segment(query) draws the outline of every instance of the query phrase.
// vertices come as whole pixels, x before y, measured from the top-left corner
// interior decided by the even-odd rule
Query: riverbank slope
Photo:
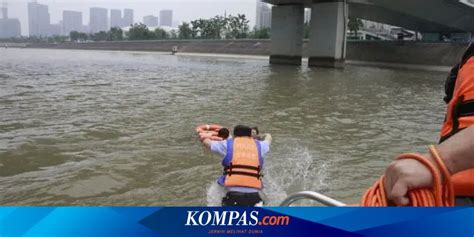
[[[347,45],[347,60],[382,63],[405,64],[443,66],[450,66],[456,64],[462,55],[466,47],[466,43],[438,43],[416,42],[406,42],[400,43],[392,41],[350,41]],[[170,52],[173,46],[178,46],[178,52],[189,53],[224,54],[255,55],[265,56],[270,54],[270,40],[161,40],[159,41],[134,41],[100,42],[74,43],[70,42],[64,43],[52,43],[30,44],[26,45],[27,48],[73,49],[84,50],[109,50],[132,51],[149,51]],[[307,53],[308,41],[305,41],[303,47],[303,56],[308,57]]]

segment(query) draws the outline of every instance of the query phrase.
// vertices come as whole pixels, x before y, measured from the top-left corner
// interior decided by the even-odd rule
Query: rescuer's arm
[[[272,141],[272,137],[271,134],[267,133],[263,135],[265,136],[264,137],[263,141],[268,142],[269,146],[270,145]]]
[[[222,141],[212,141],[211,139],[207,138],[202,141],[203,146],[210,150],[212,152],[221,156],[225,156],[227,153],[227,142],[226,140]]]
[[[399,160],[394,162],[386,169],[385,176],[385,190],[388,198],[400,206],[408,205],[409,202],[406,196],[408,191],[417,188],[432,187],[432,178],[431,174],[426,167],[416,160]],[[453,174],[469,169],[474,168],[474,126],[471,126],[455,135],[438,146],[438,151],[445,164],[449,171]],[[430,155],[424,155],[429,159],[434,160]]]
[[[202,142],[203,146],[209,149],[210,151],[211,147],[211,143],[212,141],[208,138],[204,139]]]
[[[474,125],[460,132],[451,138],[447,140],[438,146],[439,152],[445,163],[450,172],[453,174],[469,169],[474,168]]]

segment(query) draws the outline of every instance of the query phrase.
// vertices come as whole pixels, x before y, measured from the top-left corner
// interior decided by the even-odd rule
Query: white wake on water
[[[221,206],[222,199],[225,195],[225,189],[224,187],[220,185],[214,180],[208,187],[207,190],[207,206]]]
[[[264,185],[263,194],[266,206],[277,206],[290,194],[301,191],[316,191],[326,189],[329,185],[327,170],[331,167],[329,161],[319,159],[322,158],[307,148],[300,145],[294,145],[285,152],[281,154],[270,152],[265,162],[266,162],[264,173]],[[207,187],[207,206],[220,206],[222,198],[225,196],[225,188],[219,185],[214,179]],[[311,202],[299,202],[298,205],[311,205]]]

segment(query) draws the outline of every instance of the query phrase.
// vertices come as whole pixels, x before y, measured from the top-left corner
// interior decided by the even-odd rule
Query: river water
[[[445,72],[385,69],[369,67],[349,66],[342,70],[286,66],[270,66],[266,60],[251,58],[235,58],[185,55],[172,56],[160,53],[18,49],[0,49],[0,205],[211,205],[215,192],[214,180],[221,172],[220,159],[202,148],[194,132],[195,126],[205,123],[217,123],[229,126],[244,124],[255,126],[273,135],[274,141],[267,159],[264,182],[269,205],[276,205],[289,194],[304,190],[318,191],[348,203],[357,203],[364,191],[381,175],[396,153],[408,151],[424,152],[428,145],[437,141],[445,107],[442,101]],[[300,206],[310,202],[299,202]]]

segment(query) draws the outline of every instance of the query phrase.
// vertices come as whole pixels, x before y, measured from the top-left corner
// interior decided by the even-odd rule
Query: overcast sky
[[[83,24],[88,24],[89,20],[89,7],[103,7],[111,9],[117,9],[130,8],[135,10],[134,17],[135,22],[141,22],[146,15],[158,15],[160,10],[167,9],[173,10],[173,20],[188,21],[199,18],[208,18],[219,14],[223,15],[225,11],[229,14],[234,14],[241,13],[245,14],[250,21],[251,26],[255,25],[256,5],[256,0],[163,0],[140,0],[136,1],[126,0],[37,0],[38,3],[45,4],[49,6],[52,24],[57,23],[62,19],[62,10],[73,10],[83,12]],[[10,18],[19,18],[22,25],[22,34],[27,35],[28,29],[27,6],[28,0],[7,0],[8,4]]]

